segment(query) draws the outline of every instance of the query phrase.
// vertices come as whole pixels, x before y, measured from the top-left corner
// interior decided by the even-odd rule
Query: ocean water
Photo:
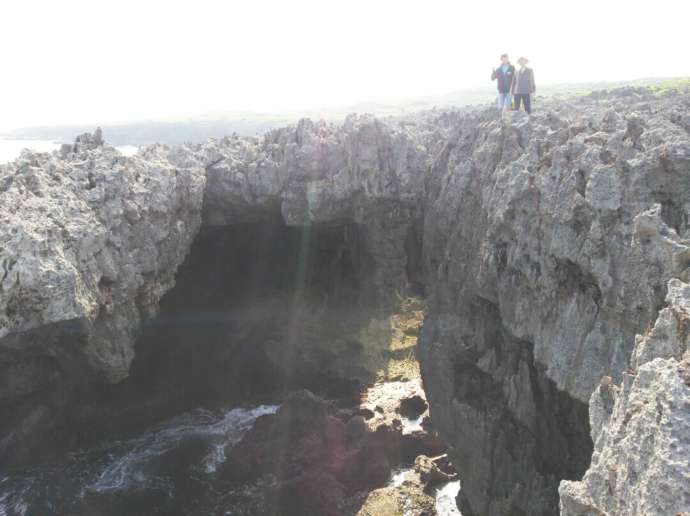
[[[445,484],[436,489],[435,497],[436,501],[436,508],[438,516],[461,516],[461,513],[458,508],[456,502],[456,498],[461,487],[459,479]]]
[[[88,507],[91,499],[108,496],[107,500],[118,500],[124,508],[116,514],[170,514],[179,499],[185,499],[190,485],[202,486],[213,477],[218,466],[225,462],[225,447],[237,443],[258,417],[276,412],[276,405],[263,405],[252,408],[236,408],[218,412],[199,409],[185,413],[153,427],[136,437],[120,441],[111,441],[96,447],[72,453],[62,460],[45,464],[23,471],[0,474],[0,516],[97,515]],[[103,514],[114,514],[109,510]]]
[[[60,143],[44,140],[22,140],[4,139],[0,138],[0,163],[5,163],[13,160],[17,158],[23,149],[29,149],[40,152],[49,152],[57,149],[60,147]]]
[[[0,164],[6,163],[12,161],[18,157],[23,149],[30,149],[39,152],[50,152],[60,148],[61,142],[57,142],[46,140],[36,140],[6,139],[0,138]],[[122,153],[127,156],[137,153],[138,147],[129,145],[115,147]]]
[[[462,515],[456,504],[456,498],[460,490],[461,486],[459,479],[442,484],[434,489],[435,505],[436,511],[438,516],[462,516]],[[406,467],[398,470],[394,472],[388,484],[391,487],[399,487],[404,483],[408,475],[414,472],[414,467]]]

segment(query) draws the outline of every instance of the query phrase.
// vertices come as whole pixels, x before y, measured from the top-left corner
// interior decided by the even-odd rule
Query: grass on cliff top
[[[673,78],[671,79],[644,79],[632,81],[615,82],[609,83],[605,82],[588,84],[588,83],[568,85],[557,85],[559,86],[546,85],[540,88],[537,96],[543,98],[550,98],[562,100],[572,98],[588,96],[595,92],[605,90],[610,91],[625,87],[646,87],[654,94],[660,96],[675,91],[679,93],[686,93],[690,92],[690,78]]]
[[[657,95],[663,95],[673,91],[680,93],[686,93],[690,92],[690,78],[683,78],[679,79],[675,79],[664,81],[649,87],[652,92]]]

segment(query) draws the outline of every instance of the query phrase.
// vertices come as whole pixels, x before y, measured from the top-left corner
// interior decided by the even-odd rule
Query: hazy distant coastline
[[[325,109],[275,113],[217,112],[177,119],[138,121],[116,124],[103,124],[96,121],[90,124],[28,127],[9,131],[0,136],[7,140],[39,140],[45,142],[71,142],[77,134],[91,131],[97,126],[101,126],[109,143],[118,146],[139,146],[154,143],[180,144],[186,142],[199,142],[235,133],[245,136],[259,135],[274,128],[293,123],[304,117],[337,121],[342,119],[350,113],[370,113],[381,117],[403,115],[426,109],[483,104],[493,101],[495,94],[494,86],[489,83],[486,87],[454,91],[446,94],[389,101],[373,101]],[[617,88],[624,86],[657,86],[661,89],[679,88],[684,90],[690,88],[690,78],[649,78],[630,81],[574,83],[540,86],[538,95],[544,97],[581,95],[597,90]],[[0,153],[0,162],[4,161]]]
[[[61,141],[40,139],[16,139],[0,137],[0,164],[6,163],[12,161],[18,157],[24,149],[28,149],[39,152],[50,152],[58,149],[62,145]],[[123,145],[115,147],[124,155],[131,155],[137,152],[138,147],[133,145]],[[74,140],[74,135],[70,139],[66,138],[62,141]]]

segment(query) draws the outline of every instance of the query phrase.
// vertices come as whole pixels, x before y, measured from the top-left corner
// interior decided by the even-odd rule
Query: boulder
[[[428,492],[433,488],[440,484],[454,480],[457,476],[455,475],[447,473],[441,469],[434,459],[424,455],[419,455],[414,462],[415,471],[419,476],[425,487],[425,491]]]

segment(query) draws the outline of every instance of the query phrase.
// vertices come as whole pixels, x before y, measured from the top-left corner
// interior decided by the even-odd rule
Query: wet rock
[[[325,400],[316,396],[309,391],[305,390],[300,390],[290,394],[283,403],[277,414],[281,424],[292,431],[300,431],[308,429],[323,433],[327,427],[328,419],[329,405]]]
[[[424,491],[424,486],[417,475],[409,473],[401,485],[382,488],[375,490],[368,494],[359,507],[354,511],[345,513],[360,516],[398,516],[404,514],[412,514],[416,516],[433,516],[437,514],[435,508],[435,499]]]
[[[401,460],[402,427],[398,425],[380,425],[371,433],[367,434],[367,440],[370,448],[383,450],[392,465],[400,464]]]
[[[405,462],[412,462],[419,455],[437,456],[447,452],[447,446],[436,432],[418,431],[411,432],[403,434],[401,444],[401,455]]]
[[[360,341],[352,339],[348,339],[346,343],[346,351],[348,354],[355,355],[361,354],[364,350],[364,345]]]
[[[356,378],[328,377],[324,379],[325,386],[321,386],[320,390],[324,396],[336,401],[339,405],[353,407],[359,405],[361,394],[363,387],[362,381]]]
[[[329,414],[329,403],[305,390],[290,394],[276,414],[263,416],[257,419],[253,427],[247,432],[239,443],[230,447],[226,452],[228,458],[222,469],[223,475],[235,479],[254,479],[261,475],[272,474],[279,479],[288,478],[304,471],[306,465],[321,466],[335,473],[342,470],[346,453],[345,428],[343,422]]]
[[[307,471],[323,471],[337,479],[347,493],[382,487],[390,477],[392,464],[397,464],[400,456],[401,429],[382,426],[375,431],[371,431],[362,416],[353,416],[346,425],[339,419],[330,414],[330,404],[306,391],[300,391],[290,395],[275,415],[262,416],[237,444],[226,450],[227,459],[221,468],[221,476],[230,480],[251,481],[265,475],[273,475],[281,486],[288,480]]]
[[[367,433],[368,429],[365,418],[362,416],[353,416],[347,423],[345,429],[346,437],[349,443],[356,443],[361,442]]]
[[[439,456],[432,458],[432,460],[437,467],[444,473],[452,477],[457,477],[457,471],[450,461],[450,460],[447,454],[444,454]]]
[[[359,491],[366,491],[384,486],[388,481],[391,475],[391,463],[385,451],[385,448],[375,441],[369,441],[360,449],[352,452],[347,461],[345,467],[344,472],[341,476],[348,487],[349,491],[352,493]]]
[[[414,467],[417,474],[419,474],[421,480],[424,484],[425,491],[428,492],[434,487],[440,484],[454,480],[456,476],[444,472],[437,464],[434,459],[424,455],[419,455],[414,462]]]
[[[341,513],[339,508],[345,495],[345,487],[329,473],[320,469],[315,469],[286,480],[280,484],[277,495],[277,503],[273,510],[285,516],[339,516]]]
[[[375,412],[370,409],[365,407],[360,407],[355,413],[355,415],[357,415],[361,416],[366,420],[373,419],[371,418],[375,417]]]

